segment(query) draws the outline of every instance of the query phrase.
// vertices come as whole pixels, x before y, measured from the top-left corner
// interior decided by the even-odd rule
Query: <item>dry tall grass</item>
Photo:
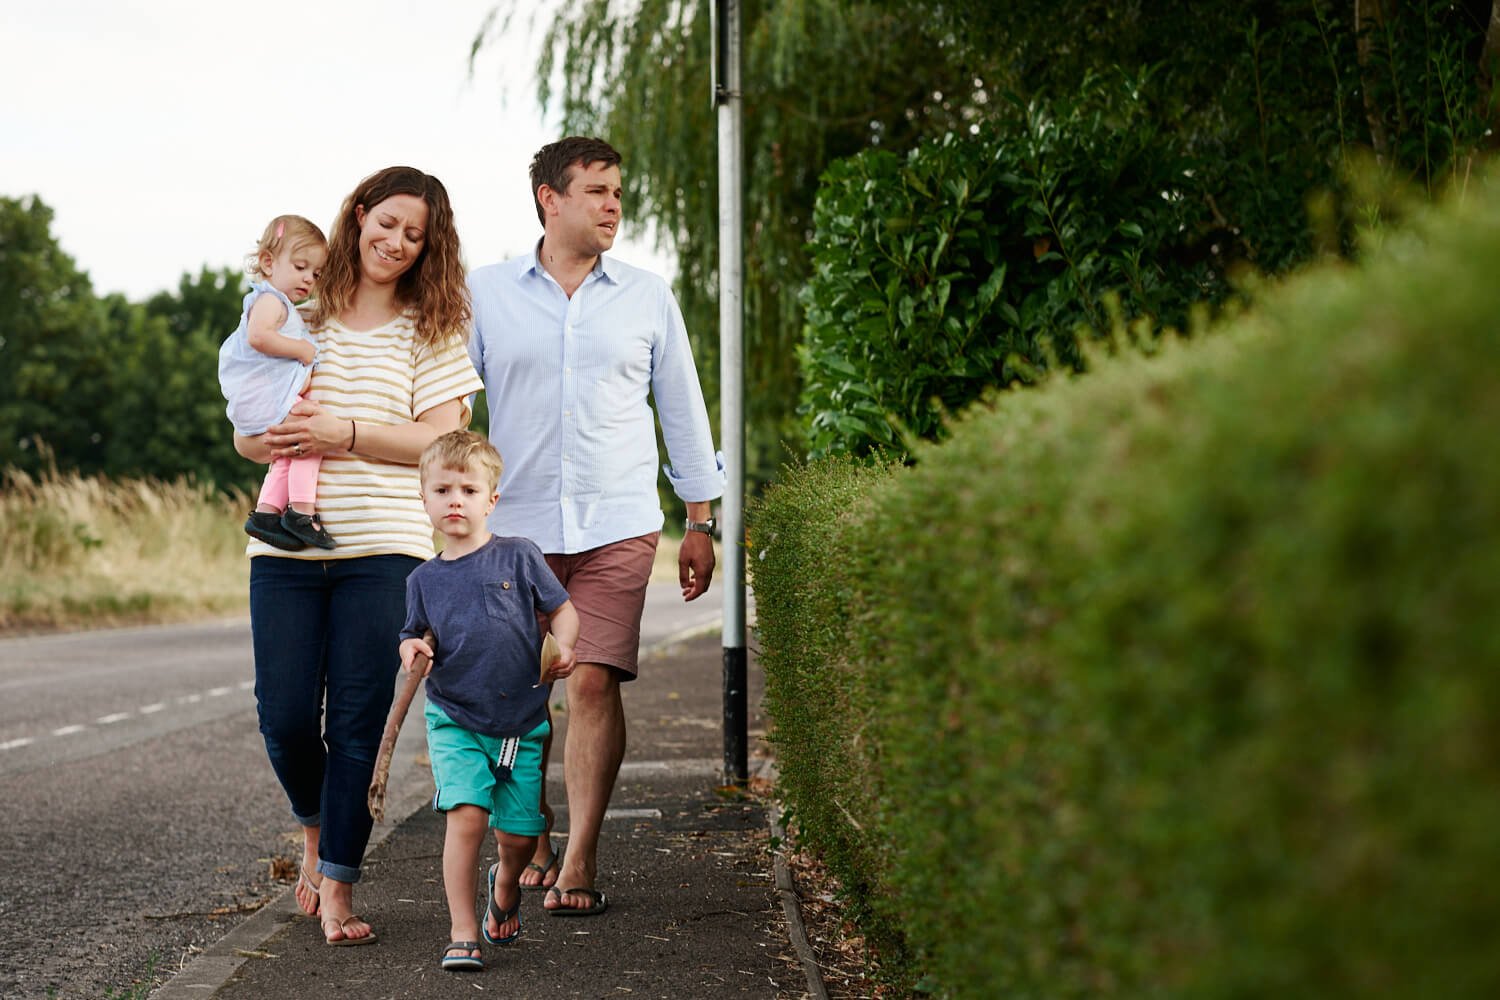
[[[37,479],[12,468],[0,472],[0,633],[188,620],[215,615],[248,613],[248,571],[242,522],[250,501],[241,496],[226,497],[205,486],[185,481],[111,480],[52,471]],[[663,535],[652,577],[659,582],[676,582],[678,539]]]
[[[241,524],[248,502],[242,497],[225,497],[205,486],[189,482],[117,481],[53,471],[38,478],[7,468],[0,479],[0,632],[167,621],[246,611],[248,570]]]

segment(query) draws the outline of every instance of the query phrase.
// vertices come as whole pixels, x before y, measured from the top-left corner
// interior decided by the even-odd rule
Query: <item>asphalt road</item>
[[[256,723],[248,622],[228,621],[183,626],[124,629],[0,640],[0,997],[100,997],[120,993],[154,969],[177,967],[285,888],[273,878],[273,859],[298,857],[298,834],[264,754]],[[643,648],[719,623],[722,588],[684,605],[674,585],[652,584],[643,629]],[[403,779],[423,748],[418,709],[409,714],[392,768],[391,789],[416,784]]]

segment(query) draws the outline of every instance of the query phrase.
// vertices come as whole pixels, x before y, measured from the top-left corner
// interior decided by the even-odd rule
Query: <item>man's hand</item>
[[[703,532],[687,531],[679,548],[679,580],[684,601],[693,601],[708,591],[716,563],[711,536]]]

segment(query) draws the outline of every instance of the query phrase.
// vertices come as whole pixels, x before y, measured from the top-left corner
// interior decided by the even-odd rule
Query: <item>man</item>
[[[544,905],[555,917],[603,913],[609,902],[597,885],[597,841],[627,741],[619,686],[636,676],[642,608],[663,518],[656,489],[658,457],[649,393],[654,398],[671,464],[663,468],[673,489],[686,505],[687,525],[678,560],[683,600],[693,601],[708,590],[714,567],[711,502],[722,494],[723,478],[679,307],[663,278],[608,258],[621,218],[620,155],[603,140],[571,136],[541,148],[531,164],[531,187],[544,234],[532,253],[470,274],[475,328],[469,351],[486,385],[492,439],[507,465],[491,530],[523,535],[537,543],[573,601],[582,621],[575,671],[567,683],[569,718],[564,765],[569,815],[568,846],[559,866],[550,841],[551,808],[541,803],[549,827],[522,882],[526,888],[547,888]]]

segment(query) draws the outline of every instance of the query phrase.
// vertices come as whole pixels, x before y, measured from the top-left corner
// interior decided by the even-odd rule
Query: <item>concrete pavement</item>
[[[601,838],[599,887],[609,894],[610,909],[600,916],[562,919],[546,914],[539,891],[523,895],[523,938],[512,946],[484,946],[485,972],[446,973],[438,966],[449,924],[441,881],[443,818],[429,809],[430,773],[390,791],[389,823],[377,829],[356,894],[357,909],[376,929],[381,941],[367,948],[326,947],[317,923],[298,912],[290,892],[245,922],[152,995],[158,1000],[329,997],[449,997],[498,992],[516,1000],[546,997],[706,997],[726,994],[782,1000],[819,994],[797,946],[796,908],[776,885],[766,801],[719,787],[722,762],[722,660],[718,630],[674,638],[643,659],[641,678],[623,689],[631,742]],[[769,771],[763,734],[761,673],[752,655],[750,674],[752,773]],[[568,718],[562,695],[554,695],[554,725],[559,729],[548,795],[558,813],[558,830],[566,830],[566,801],[561,779],[561,748]],[[401,740],[422,739],[421,728],[407,728]],[[565,850],[566,836],[556,833],[555,846]],[[490,844],[483,864],[494,860]]]

